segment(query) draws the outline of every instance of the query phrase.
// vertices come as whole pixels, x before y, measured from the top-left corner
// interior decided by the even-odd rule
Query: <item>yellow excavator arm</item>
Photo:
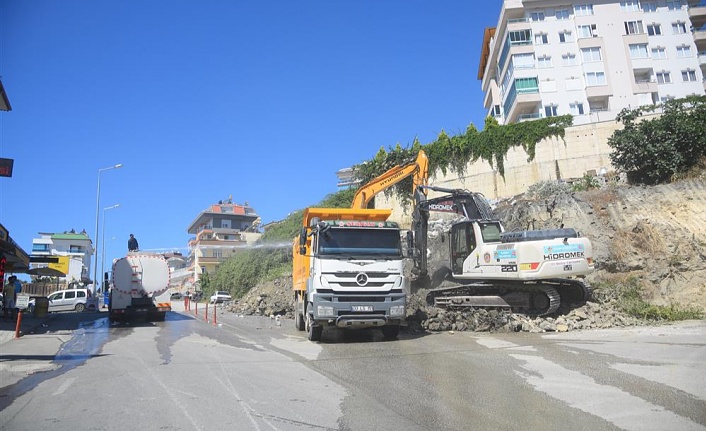
[[[354,209],[362,209],[366,208],[374,196],[401,181],[411,175],[413,175],[413,192],[421,185],[427,185],[428,181],[428,158],[424,151],[420,150],[417,157],[414,161],[401,165],[397,165],[359,188],[354,197],[351,206]]]

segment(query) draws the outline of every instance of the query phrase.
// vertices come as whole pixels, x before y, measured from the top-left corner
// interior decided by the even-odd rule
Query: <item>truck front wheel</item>
[[[311,341],[320,341],[322,334],[323,330],[323,326],[315,326],[314,323],[313,318],[311,314],[307,314],[307,322],[306,326],[307,332],[307,338]]]

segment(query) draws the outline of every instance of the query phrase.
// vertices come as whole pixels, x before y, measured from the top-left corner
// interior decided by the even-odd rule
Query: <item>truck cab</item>
[[[403,274],[403,259],[399,226],[395,223],[387,221],[390,210],[318,209],[308,208],[304,214],[309,226],[303,228],[295,241],[293,277],[294,281],[297,330],[307,330],[309,339],[313,341],[320,339],[324,327],[331,326],[347,329],[380,327],[385,338],[396,338],[402,321],[405,317],[407,281]]]

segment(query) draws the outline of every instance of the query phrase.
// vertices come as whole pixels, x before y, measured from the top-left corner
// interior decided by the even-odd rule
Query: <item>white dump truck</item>
[[[127,256],[114,261],[112,269],[112,279],[109,306],[109,318],[111,322],[122,321],[127,321],[134,318],[145,318],[149,321],[163,321],[166,316],[166,312],[171,311],[171,301],[169,289],[170,279],[169,267],[165,258],[159,254],[140,252],[129,252]]]

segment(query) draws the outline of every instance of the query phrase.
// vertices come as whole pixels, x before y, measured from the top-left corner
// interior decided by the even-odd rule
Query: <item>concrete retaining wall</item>
[[[505,174],[504,178],[485,161],[480,160],[469,165],[463,177],[448,171],[446,176],[440,172],[430,173],[430,185],[451,188],[459,188],[482,193],[489,199],[513,196],[525,192],[528,187],[539,182],[548,180],[580,178],[589,172],[598,173],[602,167],[609,171],[613,170],[609,156],[611,149],[607,144],[608,138],[618,129],[623,125],[613,120],[610,121],[567,127],[564,139],[558,138],[546,139],[537,144],[534,160],[528,162],[528,156],[522,148],[512,148],[505,157]],[[406,229],[411,221],[411,207],[403,208],[399,200],[394,197],[389,198],[382,193],[375,197],[375,208],[393,208],[392,220],[398,222]],[[432,192],[428,195],[433,198],[436,194]]]

